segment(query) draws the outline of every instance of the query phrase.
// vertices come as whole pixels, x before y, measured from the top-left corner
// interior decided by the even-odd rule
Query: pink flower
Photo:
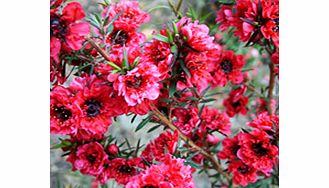
[[[109,8],[104,10],[105,15],[108,14],[109,18],[109,20],[113,20],[117,15],[119,15],[117,19],[113,22],[114,29],[119,30],[123,30],[130,31],[135,30],[140,27],[140,24],[148,22],[150,19],[150,15],[139,8],[139,3],[136,1],[123,0],[116,4],[112,4]]]
[[[257,115],[257,118],[253,120],[252,121],[247,123],[248,126],[262,130],[269,130],[278,129],[279,123],[279,116],[275,115],[270,115],[265,111]]]
[[[184,159],[174,159],[171,155],[167,154],[161,164],[154,164],[138,175],[134,177],[127,183],[126,188],[138,188],[149,187],[170,188],[193,188],[195,187],[192,176],[192,170],[190,166],[184,166]]]
[[[202,24],[199,24],[197,20],[193,22],[191,18],[184,17],[176,24],[178,29],[181,33],[183,37],[187,37],[184,40],[187,45],[193,49],[198,51],[201,52],[212,49],[214,44],[213,41],[214,41],[214,37],[210,37],[209,34],[209,29],[206,25]]]
[[[135,106],[142,103],[145,99],[154,100],[158,98],[160,92],[159,83],[158,83],[160,75],[158,69],[155,65],[148,63],[141,63],[132,70],[128,71],[126,75],[118,75],[117,79],[114,82],[114,89],[118,91],[118,96],[124,96],[125,101],[127,102],[128,106]],[[111,81],[112,79],[108,80]]]
[[[160,79],[164,79],[169,77],[169,72],[170,68],[169,66],[172,62],[173,55],[170,48],[171,48],[170,44],[158,40],[154,40],[150,43],[146,43],[144,46],[144,52],[142,58],[146,59],[145,60],[145,61],[150,62],[157,66],[161,75]]]

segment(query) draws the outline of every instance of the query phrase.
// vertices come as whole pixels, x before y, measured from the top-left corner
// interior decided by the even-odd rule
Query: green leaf
[[[155,130],[161,126],[160,124],[158,125],[157,125],[151,128],[146,132],[149,133]]]
[[[100,24],[102,23],[102,20],[98,14],[94,14],[95,17],[97,22]]]
[[[113,25],[112,24],[108,26],[107,31],[108,34],[112,32],[113,30]]]
[[[109,65],[115,69],[121,71],[121,68],[119,66],[112,62],[108,62]]]
[[[130,68],[129,65],[127,53],[126,49],[124,46],[123,56],[122,67],[124,68],[128,68],[129,69]]]
[[[169,43],[173,43],[174,42],[172,34],[168,29],[166,29],[166,33],[168,37],[169,41]]]
[[[176,91],[176,89],[177,81],[175,80],[171,82],[170,81],[169,92],[169,96],[172,97]]]
[[[141,57],[138,57],[134,60],[133,67],[135,67],[139,64],[140,58]]]
[[[132,123],[134,122],[136,117],[137,117],[137,114],[135,114],[131,120],[131,124]]]
[[[175,22],[173,21],[172,20],[172,24],[173,30],[175,35],[178,34],[178,30]]]
[[[200,102],[201,103],[206,103],[214,101],[216,101],[216,99],[209,98],[211,99],[205,99]]]
[[[200,117],[201,117],[203,110],[205,106],[205,104],[203,104],[200,109],[198,115]]]
[[[200,168],[199,164],[198,164],[191,160],[186,160],[185,163],[187,165],[191,166],[191,167],[196,169],[200,169]]]
[[[186,100],[189,100],[194,101],[199,99],[196,97],[187,97]]]
[[[156,34],[152,36],[154,37],[153,38],[160,41],[167,43],[170,43],[168,37],[164,36],[160,34]]]
[[[93,26],[100,30],[101,30],[100,25],[95,21],[92,19],[88,18],[85,20]]]
[[[138,140],[135,152],[136,156],[137,156],[139,149],[141,148],[140,143],[141,139],[138,139]]]
[[[189,78],[191,78],[191,75],[188,69],[185,65],[183,61],[179,61],[179,63],[181,67],[182,68]]]
[[[173,53],[177,53],[177,47],[178,46],[174,45],[171,47],[171,52]]]
[[[212,86],[209,86],[201,92],[201,96],[204,96],[211,87]]]
[[[147,117],[140,122],[137,127],[135,131],[136,132],[143,128],[151,119],[151,117],[149,116]]]

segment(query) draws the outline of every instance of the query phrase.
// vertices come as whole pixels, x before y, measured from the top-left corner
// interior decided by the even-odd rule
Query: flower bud
[[[107,152],[112,155],[114,155],[118,154],[119,148],[115,145],[117,144],[110,144],[107,148]]]

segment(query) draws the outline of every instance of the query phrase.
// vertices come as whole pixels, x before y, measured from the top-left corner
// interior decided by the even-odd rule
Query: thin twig
[[[97,44],[92,39],[88,37],[86,37],[86,39],[99,53],[108,61],[110,61],[110,58],[108,54]]]
[[[271,105],[271,101],[273,97],[273,91],[275,84],[275,79],[274,66],[271,62],[269,65],[270,75],[269,83],[268,98],[267,106],[268,112],[271,116],[273,112]]]
[[[210,161],[213,165],[216,171],[223,175],[228,181],[230,178],[230,177],[222,168],[218,162],[212,155],[207,152],[202,148],[197,145],[185,135],[174,125],[168,120],[168,118],[163,115],[157,108],[153,108],[152,112],[161,122],[172,130],[178,132],[180,138],[186,142],[189,146],[198,151]]]

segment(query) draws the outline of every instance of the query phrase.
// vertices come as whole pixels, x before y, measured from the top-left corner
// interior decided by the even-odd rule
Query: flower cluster
[[[172,188],[193,188],[197,186],[193,180],[192,173],[199,172],[216,178],[209,178],[213,187],[228,187],[231,182],[244,186],[269,178],[277,178],[279,127],[279,121],[276,90],[279,71],[279,29],[278,0],[237,0],[232,3],[221,4],[217,13],[217,25],[212,26],[211,16],[198,15],[192,7],[186,12],[180,12],[183,1],[171,6],[176,17],[157,31],[143,32],[142,24],[151,24],[151,11],[158,11],[159,7],[144,11],[139,7],[144,3],[133,0],[105,1],[99,3],[100,11],[92,14],[85,12],[81,3],[62,0],[50,0],[50,133],[63,136],[53,148],[61,148],[66,159],[71,165],[73,171],[78,171],[85,175],[93,176],[93,187],[99,184],[105,184],[111,179],[128,188],[145,188],[149,187]],[[158,130],[152,142],[146,143],[142,133],[137,135],[142,137],[135,143],[122,135],[114,135],[109,128],[113,122],[134,126],[138,120],[135,132],[149,128],[145,134]],[[270,73],[265,75],[264,66],[269,66]],[[123,116],[129,117],[130,121],[119,121]],[[241,46],[241,41],[248,43]],[[246,123],[246,128],[239,129]],[[238,36],[240,40],[232,36]]]
[[[266,111],[258,115],[257,118],[246,124],[249,126],[255,128],[255,129],[249,132],[242,132],[232,138],[225,138],[223,141],[223,145],[224,149],[217,154],[220,159],[227,159],[229,162],[228,170],[233,174],[233,182],[236,184],[240,184],[245,187],[248,183],[252,183],[256,181],[259,176],[263,176],[268,177],[273,171],[273,166],[277,163],[278,149],[277,145],[278,133],[278,126],[279,121],[278,116],[274,115],[269,116]]]
[[[220,25],[219,29],[222,31],[228,30],[231,26],[235,28],[235,35],[239,37],[242,41],[250,43],[256,43],[261,42],[262,38],[273,42],[276,47],[280,46],[279,45],[279,0],[236,0],[235,4],[234,6],[226,5],[221,6],[221,7],[217,13],[217,18],[216,20]]]

